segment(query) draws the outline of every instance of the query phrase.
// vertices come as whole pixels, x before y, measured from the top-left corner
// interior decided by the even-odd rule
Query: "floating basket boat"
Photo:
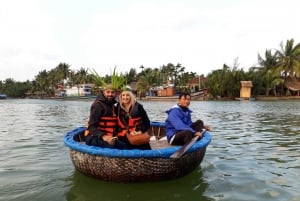
[[[140,182],[157,181],[177,178],[187,174],[199,166],[203,159],[206,151],[206,148],[212,139],[210,135],[207,131],[203,137],[192,146],[184,155],[179,158],[169,158],[173,153],[179,150],[182,146],[168,146],[166,141],[158,140],[165,136],[165,132],[164,123],[156,122],[151,122],[151,127],[149,131],[149,134],[156,137],[154,141],[150,141],[151,147],[154,147],[150,150],[141,150],[137,149],[131,150],[123,150],[104,148],[86,145],[84,142],[84,135],[85,127],[79,127],[65,134],[64,139],[65,145],[70,148],[70,156],[73,164],[78,171],[86,175],[106,181],[123,182]]]

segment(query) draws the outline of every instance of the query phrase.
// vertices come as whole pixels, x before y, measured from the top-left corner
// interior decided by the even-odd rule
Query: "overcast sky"
[[[155,68],[170,63],[176,64],[180,62],[187,70],[206,75],[213,70],[221,69],[224,63],[233,67],[234,61],[238,57],[239,67],[245,70],[257,64],[257,54],[263,55],[266,49],[280,49],[280,43],[293,38],[296,44],[300,42],[299,11],[298,0],[156,0],[6,0],[0,0],[0,81],[10,77],[17,81],[33,80],[40,71],[53,69],[61,62],[69,64],[72,70],[78,70],[82,67],[96,70],[101,75],[110,75],[116,65],[118,72],[128,72],[131,67],[136,68],[140,73],[140,66]]]

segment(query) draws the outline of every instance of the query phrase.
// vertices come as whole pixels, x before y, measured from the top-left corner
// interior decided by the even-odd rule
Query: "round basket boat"
[[[206,152],[206,148],[211,141],[211,136],[208,132],[187,151],[184,155],[179,158],[169,158],[173,153],[179,150],[182,146],[170,146],[148,150],[140,150],[136,149],[132,150],[124,150],[104,148],[86,145],[84,142],[84,135],[85,127],[79,127],[65,134],[64,139],[65,145],[70,148],[70,156],[73,164],[78,171],[86,175],[106,181],[123,182],[140,182],[157,181],[177,178],[185,175],[195,169],[202,161]],[[156,122],[152,122],[151,127],[149,131],[150,135],[154,136],[158,139],[162,138],[165,134],[164,123]]]

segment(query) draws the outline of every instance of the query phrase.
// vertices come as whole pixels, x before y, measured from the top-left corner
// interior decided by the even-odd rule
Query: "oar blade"
[[[190,142],[184,145],[177,151],[173,153],[170,157],[171,158],[179,158],[187,152],[200,137],[201,136],[194,136]],[[207,131],[205,130],[203,130],[202,133],[202,135]]]

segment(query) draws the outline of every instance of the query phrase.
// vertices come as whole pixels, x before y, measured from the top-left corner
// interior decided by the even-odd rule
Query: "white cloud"
[[[0,68],[1,70],[0,79],[13,78],[19,80],[33,79],[36,74],[41,70],[48,68],[52,68],[51,64],[53,65],[57,64],[57,58],[60,53],[59,45],[56,43],[52,35],[52,21],[44,15],[39,9],[37,1],[17,1],[13,0],[11,1],[5,1],[5,3],[1,2],[0,6],[1,8],[0,23],[2,27],[0,34]]]
[[[88,4],[83,0],[71,1],[45,0],[44,1],[32,0],[24,1],[20,0],[0,1],[0,22],[1,26],[0,39],[0,80],[10,77],[20,80],[32,79],[41,70],[55,68],[61,61],[70,64],[72,69],[78,69],[82,67],[95,69],[101,74],[109,74],[114,67],[123,72],[127,71],[132,67],[137,68],[141,65],[148,67],[158,67],[170,62],[174,64],[181,63],[187,70],[206,75],[214,69],[220,69],[224,63],[231,66],[235,58],[239,58],[240,67],[246,68],[256,65],[258,52],[263,54],[266,49],[279,48],[280,42],[293,38],[298,44],[300,30],[297,26],[297,0],[288,0],[284,3],[278,0],[251,1],[239,0],[223,1],[219,0],[205,1],[200,0],[146,1],[94,1],[90,0]]]
[[[180,5],[161,5],[158,7],[154,5],[144,4],[139,4],[121,11],[105,13],[100,13],[95,16],[93,25],[88,31],[84,37],[84,44],[90,61],[99,61],[98,66],[112,66],[116,65],[122,67],[138,67],[141,65],[155,67],[171,62],[176,63],[181,63],[181,60],[195,59],[197,50],[199,51],[203,34],[199,33],[194,24],[195,22],[196,10],[191,8]]]

